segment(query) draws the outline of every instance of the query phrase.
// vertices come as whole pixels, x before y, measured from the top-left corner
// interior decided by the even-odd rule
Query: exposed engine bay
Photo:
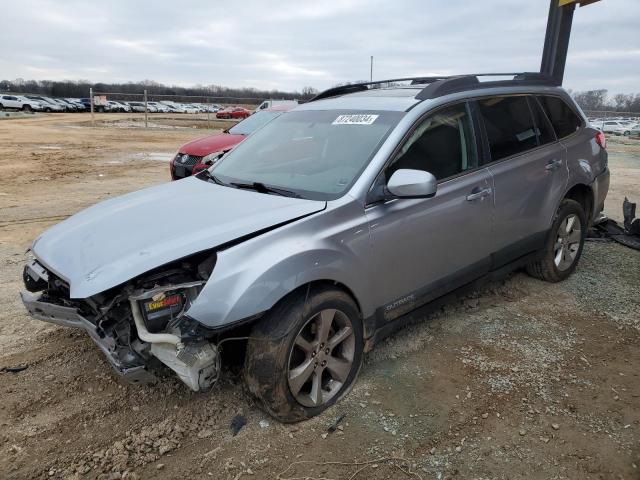
[[[86,299],[71,299],[68,284],[35,259],[26,264],[23,274],[24,283],[29,293],[22,293],[22,299],[31,316],[41,320],[65,326],[83,328],[101,349],[117,373],[135,383],[152,383],[166,366],[194,391],[207,391],[215,384],[220,372],[220,354],[213,340],[216,335],[185,314],[212,272],[216,259],[215,253],[205,252],[173,263],[147,273],[124,284]]]

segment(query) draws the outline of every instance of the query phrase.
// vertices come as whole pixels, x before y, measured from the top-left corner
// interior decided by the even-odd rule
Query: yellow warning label
[[[579,3],[581,7],[584,6],[594,3],[601,0],[558,0],[559,2],[559,6],[563,6],[571,4]]]

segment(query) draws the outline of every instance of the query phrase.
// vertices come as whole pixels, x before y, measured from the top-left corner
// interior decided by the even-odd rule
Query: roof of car
[[[295,108],[295,110],[341,110],[339,109],[398,111],[405,111],[421,101],[415,98],[420,89],[418,88],[384,88],[372,89],[319,100],[302,104]]]
[[[297,106],[299,104],[293,103],[286,103],[284,104],[276,104],[264,110],[267,110],[265,111],[278,112],[285,112],[291,110]]]
[[[301,105],[295,110],[331,110],[336,109],[407,111],[420,102],[446,97],[451,98],[460,98],[490,94],[563,91],[548,78],[536,73],[520,73],[518,74],[475,74],[452,77],[410,78],[346,85],[332,88],[321,93],[309,102]],[[503,80],[495,77],[513,76],[513,79]],[[401,85],[400,82],[411,81],[409,85]],[[488,81],[483,77],[489,77]]]

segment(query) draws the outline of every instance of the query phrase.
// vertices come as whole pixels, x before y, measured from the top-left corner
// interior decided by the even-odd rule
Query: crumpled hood
[[[72,298],[86,298],[123,283],[132,278],[177,259],[218,246],[248,234],[322,210],[326,207],[326,202],[291,198],[226,187],[192,177],[145,189],[99,203],[52,227],[35,240],[32,249],[35,256],[43,265],[68,282]]]

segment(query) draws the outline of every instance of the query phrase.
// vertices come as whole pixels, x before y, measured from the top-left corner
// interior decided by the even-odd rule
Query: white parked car
[[[287,105],[292,106],[292,108],[298,104],[298,100],[278,100],[270,99],[262,102],[254,111],[255,112],[262,110],[269,109],[279,105]]]
[[[616,120],[607,120],[598,124],[594,126],[605,133],[611,133],[615,134],[622,135],[628,127],[624,122]]]
[[[185,106],[184,104],[185,113],[200,113],[200,108],[197,106],[190,104],[186,104]]]
[[[640,134],[640,123],[630,123],[632,124],[628,124],[623,132],[623,135],[628,136],[639,136]]]
[[[6,95],[2,94],[4,95],[0,95],[0,109],[14,109],[28,111],[42,111],[43,107],[41,103],[37,101],[26,98],[22,96],[12,95]]]
[[[170,111],[168,107],[165,105],[159,102],[147,102],[149,110],[149,111],[153,111],[157,112],[166,113]]]
[[[140,102],[127,102],[130,107],[132,112],[145,112],[145,107],[144,103]]]

